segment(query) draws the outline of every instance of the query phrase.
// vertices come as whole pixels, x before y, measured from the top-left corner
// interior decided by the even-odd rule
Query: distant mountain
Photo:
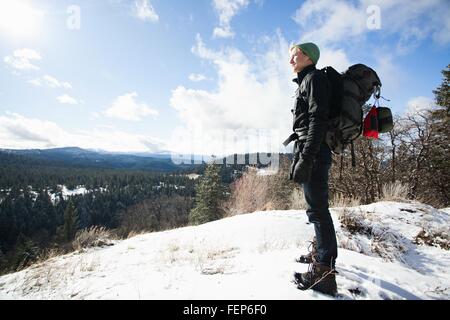
[[[51,165],[55,163],[66,165],[81,167],[116,168],[119,169],[130,169],[152,171],[159,171],[164,172],[186,170],[194,167],[191,165],[178,165],[172,162],[170,154],[166,153],[156,154],[158,153],[141,153],[137,154],[127,153],[117,153],[102,151],[98,151],[88,150],[77,147],[66,147],[64,148],[42,149],[24,149],[20,150],[10,149],[0,149],[0,153],[20,156],[41,161],[49,161]]]
[[[41,149],[0,149],[0,165],[7,163],[14,163],[14,159],[6,159],[4,155],[12,155],[23,157],[23,159],[17,159],[18,163],[26,161],[27,165],[37,165],[87,167],[114,169],[123,169],[140,170],[162,172],[194,171],[200,174],[204,168],[201,160],[208,162],[213,160],[214,156],[196,155],[183,156],[181,159],[190,159],[196,162],[179,164],[173,162],[170,152],[153,153],[139,152],[135,153],[123,152],[112,152],[101,150],[84,149],[77,147],[62,147],[64,148]],[[257,154],[253,154],[237,155],[235,154],[224,157],[218,157],[219,163],[226,164],[229,169],[235,169],[242,171],[248,165],[256,165],[263,168],[264,164],[254,162],[256,158]]]

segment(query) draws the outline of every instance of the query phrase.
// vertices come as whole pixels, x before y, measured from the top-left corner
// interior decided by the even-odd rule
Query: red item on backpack
[[[379,137],[378,134],[379,134],[378,129],[378,114],[376,106],[373,106],[369,112],[366,116],[363,123],[363,136],[377,139]]]

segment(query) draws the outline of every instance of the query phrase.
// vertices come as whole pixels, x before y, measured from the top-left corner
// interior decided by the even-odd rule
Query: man
[[[297,76],[294,80],[298,85],[295,105],[292,111],[294,118],[293,125],[295,141],[294,150],[294,159],[291,167],[290,178],[303,186],[307,208],[307,214],[310,222],[314,224],[315,232],[315,239],[313,243],[313,249],[311,253],[300,258],[298,262],[309,263],[309,271],[305,273],[295,273],[294,278],[299,289],[305,290],[310,288],[333,296],[338,292],[335,277],[335,263],[337,256],[337,246],[334,225],[328,207],[328,177],[331,164],[331,150],[325,142],[326,133],[328,129],[331,91],[330,84],[325,75],[315,67],[320,57],[319,47],[312,43],[303,43],[292,47],[290,51],[291,56],[290,63]]]

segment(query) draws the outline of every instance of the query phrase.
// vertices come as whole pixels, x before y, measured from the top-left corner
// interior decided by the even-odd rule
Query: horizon
[[[331,65],[341,72],[352,64],[363,63],[377,70],[383,84],[382,95],[391,101],[379,100],[398,116],[435,106],[433,92],[442,82],[441,71],[447,66],[450,41],[450,4],[444,0],[411,3],[403,0],[390,1],[286,1],[282,3],[271,0],[209,0],[184,2],[153,0],[110,0],[95,4],[88,0],[60,1],[3,0],[0,5],[0,113],[0,149],[49,149],[69,147],[126,153],[231,154],[254,153],[263,151],[290,153],[292,148],[283,148],[282,142],[291,132],[291,98],[295,90],[289,65],[288,48],[294,43],[313,41],[319,45],[321,52],[318,68]]]

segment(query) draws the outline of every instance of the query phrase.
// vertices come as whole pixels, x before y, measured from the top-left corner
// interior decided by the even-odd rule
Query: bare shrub
[[[299,185],[293,182],[288,179],[289,175],[290,166],[291,162],[286,156],[281,155],[279,161],[279,169],[275,174],[268,176],[268,196],[269,200],[277,210],[286,210],[291,208],[291,200],[292,190]]]
[[[347,249],[368,254],[372,253],[382,258],[387,261],[396,261],[404,262],[404,254],[407,250],[408,239],[384,226],[377,223],[374,223],[372,213],[363,211],[357,212],[344,209],[339,215],[339,219],[342,229],[348,231],[349,235],[338,239],[341,246]],[[365,247],[364,242],[356,241],[352,241],[352,235],[364,235],[370,242],[370,247]]]
[[[401,262],[405,262],[403,255],[407,250],[407,246],[404,244],[408,241],[401,235],[388,230],[381,229],[374,233],[371,242],[371,248],[372,252],[376,254],[382,258],[387,261],[392,261],[396,260]]]
[[[354,213],[344,208],[340,213],[338,217],[342,227],[347,230],[351,234],[361,234],[371,236],[373,233],[371,226],[364,222],[364,218],[360,215]]]
[[[243,213],[252,212],[262,209],[267,202],[268,192],[269,187],[267,181],[269,176],[259,176],[256,169],[249,166],[240,179],[236,180],[231,187],[231,196],[226,205],[228,215],[234,215]]]
[[[231,197],[225,205],[225,209],[228,215],[233,215],[261,210],[286,210],[291,208],[292,194],[295,184],[288,180],[289,161],[285,156],[281,156],[279,168],[277,172],[269,175],[259,175],[257,168],[251,167],[247,167],[247,169],[240,179],[236,180],[231,186]]]
[[[399,181],[394,181],[396,182],[383,184],[382,189],[382,200],[387,201],[397,201],[406,200],[408,196],[409,188],[409,186]]]
[[[76,250],[81,250],[85,248],[95,247],[99,247],[112,245],[111,239],[112,237],[110,232],[103,227],[94,226],[77,232],[75,239],[72,243],[73,248]]]
[[[128,208],[122,215],[120,225],[116,232],[119,237],[126,238],[142,233],[166,230],[181,227],[188,223],[189,212],[192,206],[192,198],[176,195],[162,195],[155,197],[146,199]]]

